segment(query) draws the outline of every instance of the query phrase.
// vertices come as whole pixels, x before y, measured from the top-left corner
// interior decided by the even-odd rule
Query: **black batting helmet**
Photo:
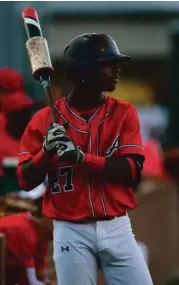
[[[69,44],[66,47],[64,51],[64,60],[65,60],[70,63],[75,64],[87,65],[98,62],[114,61],[125,61],[130,59],[130,57],[122,54],[120,53],[118,48],[115,42],[111,37],[106,34],[98,33],[87,33],[78,36],[71,40]]]

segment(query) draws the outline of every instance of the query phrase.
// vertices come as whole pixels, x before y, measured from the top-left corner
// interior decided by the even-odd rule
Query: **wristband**
[[[45,164],[49,163],[49,165],[52,164],[53,160],[54,160],[54,156],[48,156],[45,152],[44,154],[43,150],[40,150],[32,159],[31,161],[33,165],[39,168],[40,167],[44,167]]]
[[[100,172],[104,170],[105,166],[106,159],[104,158],[106,157],[101,157],[94,155],[90,154],[86,153],[88,154],[84,154],[84,159],[82,163],[83,164],[92,168],[93,170],[98,171]]]
[[[136,170],[136,165],[133,159],[128,157],[125,158],[128,160],[128,161],[130,165],[132,174],[132,178],[135,179],[136,177],[136,173],[137,175]]]

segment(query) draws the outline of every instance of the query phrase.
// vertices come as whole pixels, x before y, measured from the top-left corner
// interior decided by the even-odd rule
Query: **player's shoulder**
[[[120,99],[114,97],[108,96],[107,100],[107,104],[109,104],[109,106],[115,106],[117,111],[122,112],[120,111],[127,112],[131,112],[135,111],[135,108],[133,104],[127,101]]]
[[[28,125],[32,127],[36,127],[41,129],[41,128],[45,121],[46,122],[50,124],[51,120],[51,115],[50,110],[48,106],[45,107],[37,111],[32,117]]]
[[[35,113],[31,119],[30,124],[38,128],[43,129],[45,126],[45,128],[52,124],[51,111],[49,107],[50,106],[47,106],[39,110]],[[61,99],[56,100],[54,104],[55,110],[61,109],[61,105],[64,100],[62,99],[64,98],[59,98]]]
[[[50,110],[48,106],[44,107],[36,112],[33,116],[34,119],[42,118],[47,116],[50,115]]]

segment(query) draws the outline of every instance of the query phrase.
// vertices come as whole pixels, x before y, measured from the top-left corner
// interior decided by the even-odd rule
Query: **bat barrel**
[[[46,80],[51,76],[54,70],[51,61],[48,46],[46,39],[42,36],[42,33],[40,24],[37,12],[34,8],[29,8],[22,11],[22,18],[23,18],[26,31],[28,39],[26,43],[26,46],[30,60],[32,69],[32,73],[35,80],[41,80],[40,77],[44,77],[42,78]]]

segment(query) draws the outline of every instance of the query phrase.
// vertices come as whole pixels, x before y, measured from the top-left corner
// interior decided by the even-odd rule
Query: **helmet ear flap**
[[[66,71],[67,77],[70,81],[79,82],[82,78],[81,79],[82,73],[82,72],[79,67],[77,67],[73,64],[68,64],[66,68]]]

